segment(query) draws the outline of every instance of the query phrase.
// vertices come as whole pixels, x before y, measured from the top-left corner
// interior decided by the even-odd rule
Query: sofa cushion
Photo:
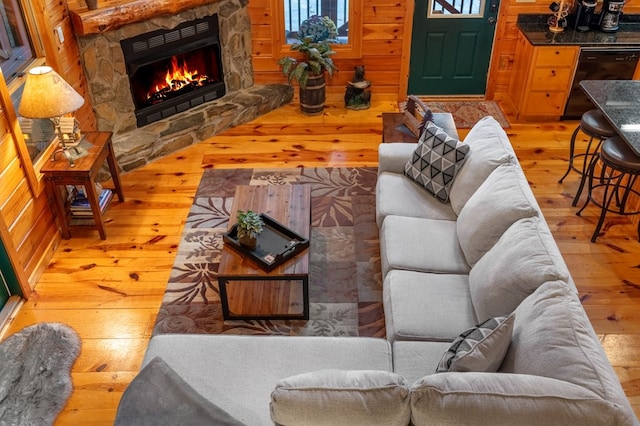
[[[383,301],[385,314],[386,336],[389,341],[399,340],[422,340],[445,341],[451,342],[460,332],[473,326],[477,323],[471,303],[468,286],[468,276],[464,274],[447,274],[425,273],[401,270],[391,270],[384,279],[383,286]]]
[[[505,317],[491,318],[464,332],[457,337],[442,358],[436,370],[437,373],[450,372],[497,372],[510,345],[514,319],[514,314]]]
[[[570,274],[555,242],[542,218],[525,218],[508,228],[492,249],[487,252],[472,269],[468,276],[471,296],[476,315],[480,322],[488,318],[510,314],[529,295],[545,282],[556,280],[569,281]]]
[[[456,221],[457,216],[451,208],[450,204],[440,202],[416,183],[408,179],[404,175],[394,173],[384,172],[379,175],[376,187],[376,219],[378,226],[381,226],[385,217],[391,215],[418,217]]]
[[[408,385],[403,377],[393,372],[356,370],[322,370],[289,377],[279,381],[271,395],[271,418],[276,424],[284,426],[305,424],[331,426],[340,424],[359,425],[390,425],[407,426],[410,418],[410,403]]]
[[[352,370],[356,369],[392,371],[391,344],[384,339],[361,337],[288,336],[257,336],[236,335],[158,334],[151,339],[145,357],[145,361],[159,355],[201,395],[226,411],[235,418],[250,426],[264,426],[272,423],[270,416],[270,395],[279,380],[295,375],[320,370],[331,369]]]
[[[384,221],[380,231],[381,265],[384,278],[390,269],[402,269],[426,272],[468,274],[469,268],[463,253],[458,243],[455,221],[429,219],[399,216],[388,216]]]
[[[613,402],[604,400],[591,391],[581,386],[563,381],[544,377],[521,374],[465,372],[434,374],[423,377],[411,386],[411,405],[412,425],[465,425],[484,426],[507,425],[530,426],[549,425],[553,426],[582,425],[596,426],[603,425],[631,425],[636,424]]]
[[[538,206],[519,165],[506,164],[498,167],[492,172],[468,201],[459,214],[457,225],[457,233],[460,245],[464,253],[468,263],[472,266],[491,248],[506,230],[519,219],[536,216],[538,215]]]
[[[451,187],[450,198],[452,208],[458,215],[471,196],[497,166],[506,163],[517,163],[516,157],[507,135],[499,124],[493,117],[488,116],[479,120],[472,128],[464,139],[464,143],[469,145],[472,152],[466,160],[464,166],[457,175]]]
[[[500,372],[547,377],[581,386],[617,406],[619,411],[627,412],[631,411],[628,401],[581,304],[577,294],[563,281],[552,281],[542,285],[519,305],[515,312],[515,321],[511,345],[500,368]],[[622,424],[617,422],[601,423],[602,424]]]
[[[397,340],[393,342],[393,371],[398,374],[402,375],[410,384],[423,377],[429,374],[434,374],[437,366],[442,357],[442,354],[446,352],[452,343],[444,341],[421,341]]]
[[[223,426],[242,426],[243,424],[235,419],[225,411],[206,399],[197,392],[167,364],[160,357],[155,357],[143,368],[128,386],[123,394],[118,407],[114,424],[131,426],[136,425],[165,425],[188,424],[213,424]]]
[[[404,174],[422,186],[439,200],[443,202],[448,202],[450,189],[457,174],[464,162],[469,151],[469,146],[461,143],[457,140],[448,136],[446,132],[431,122],[428,122],[420,138],[416,148],[405,167]]]

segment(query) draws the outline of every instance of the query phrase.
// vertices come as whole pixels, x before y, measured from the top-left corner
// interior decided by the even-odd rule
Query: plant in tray
[[[237,222],[238,220],[237,229],[237,235],[240,244],[250,249],[255,249],[257,244],[257,236],[263,231],[264,223],[259,214],[249,210],[248,211],[238,210]]]

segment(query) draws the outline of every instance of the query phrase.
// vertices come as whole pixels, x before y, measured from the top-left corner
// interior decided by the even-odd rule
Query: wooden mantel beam
[[[220,0],[98,0],[98,9],[89,10],[84,0],[67,0],[68,5],[74,29],[77,35],[82,36],[110,31],[131,23],[139,22],[162,15],[174,15],[184,10],[219,1]]]

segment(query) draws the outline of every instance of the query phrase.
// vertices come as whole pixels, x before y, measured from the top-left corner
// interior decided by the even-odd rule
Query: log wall
[[[42,271],[51,257],[59,240],[59,235],[50,203],[38,167],[39,162],[35,165],[30,161],[17,120],[17,116],[10,99],[11,92],[24,83],[25,78],[21,77],[9,85],[5,82],[4,77],[0,75],[0,181],[0,236],[4,244],[24,295],[28,296],[38,280]],[[33,28],[41,38],[33,43],[38,56],[46,56],[46,63],[51,66],[80,93],[88,99],[85,80],[79,60],[78,49],[66,6],[63,2],[50,0],[30,0],[34,11]],[[87,102],[76,114],[84,129],[95,129],[95,121],[91,105]],[[61,27],[64,38],[63,43],[53,34],[56,27]],[[50,150],[42,154],[45,162]]]

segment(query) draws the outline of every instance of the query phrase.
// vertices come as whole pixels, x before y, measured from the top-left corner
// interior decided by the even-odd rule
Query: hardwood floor
[[[30,298],[11,322],[7,335],[37,322],[50,321],[63,322],[73,327],[82,337],[83,349],[73,369],[74,392],[56,425],[111,425],[122,393],[139,369],[175,255],[184,223],[204,168],[331,166],[376,166],[377,147],[381,139],[381,112],[397,109],[393,100],[375,99],[371,109],[363,111],[344,110],[340,98],[334,97],[323,116],[305,117],[298,112],[297,104],[292,104],[137,170],[121,175],[126,203],[114,202],[107,214],[107,241],[100,240],[96,231],[75,232],[72,239],[63,241]],[[577,186],[577,176],[574,172],[560,185],[556,181],[565,172],[569,138],[576,122],[563,123],[514,125],[507,131],[581,294],[585,308],[636,412],[640,414],[640,248],[636,227],[628,219],[610,215],[597,245],[589,242],[597,217],[596,208],[590,208],[579,218],[570,203]]]

